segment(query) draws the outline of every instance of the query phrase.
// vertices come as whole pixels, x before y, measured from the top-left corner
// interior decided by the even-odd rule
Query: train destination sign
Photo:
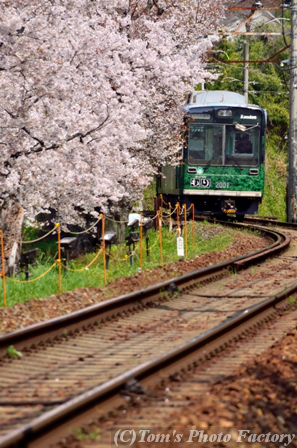
[[[240,117],[240,119],[257,119],[257,116],[253,115],[245,115],[241,114]]]

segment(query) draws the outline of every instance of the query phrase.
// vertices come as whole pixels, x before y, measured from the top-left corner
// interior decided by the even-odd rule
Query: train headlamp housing
[[[217,111],[217,116],[221,118],[228,118],[232,117],[232,110],[224,109],[222,109]]]

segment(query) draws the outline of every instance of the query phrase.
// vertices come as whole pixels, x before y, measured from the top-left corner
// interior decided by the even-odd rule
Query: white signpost
[[[184,257],[184,241],[183,237],[177,237],[177,255],[183,257]]]

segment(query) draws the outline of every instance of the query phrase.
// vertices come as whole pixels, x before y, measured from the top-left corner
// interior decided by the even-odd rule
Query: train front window
[[[234,165],[234,163],[240,166],[257,166],[259,162],[260,129],[259,127],[253,127],[243,132],[238,130],[233,126],[227,126],[226,133],[226,150],[225,165]]]
[[[188,163],[191,165],[216,165],[257,166],[259,163],[260,135],[260,126],[248,128],[244,131],[237,130],[234,125],[191,123],[189,127],[188,136]]]
[[[217,165],[222,163],[222,156],[224,128],[223,126],[211,124],[203,124],[193,123],[189,125],[188,144],[188,162],[193,165],[202,164],[208,164],[213,163]]]

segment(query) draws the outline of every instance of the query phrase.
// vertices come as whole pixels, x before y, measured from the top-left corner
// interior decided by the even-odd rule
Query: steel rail
[[[166,293],[170,294],[173,283],[175,288],[184,288],[190,285],[196,284],[216,278],[229,270],[237,271],[253,263],[261,261],[270,256],[273,256],[284,250],[290,244],[290,237],[280,232],[253,226],[253,229],[272,239],[273,243],[264,248],[243,256],[238,257],[228,261],[219,263],[209,267],[197,270],[146,288],[114,298],[105,301],[74,312],[20,329],[0,336],[0,355],[5,354],[8,347],[12,345],[18,350],[22,350],[23,348],[36,343],[44,342],[69,332],[95,324],[100,320],[112,317],[120,314],[128,309],[139,307],[149,304],[156,298]],[[247,228],[245,224],[231,223],[224,223],[224,225],[240,228]]]
[[[182,368],[187,368],[193,363],[197,364],[210,356],[251,328],[266,320],[277,312],[279,306],[290,297],[297,297],[297,282],[276,295],[244,310],[236,316],[169,351],[149,361],[143,363],[114,378],[47,412],[0,439],[0,448],[34,448],[41,447],[46,448],[48,443],[60,438],[62,434],[67,434],[67,429],[75,421],[81,423],[99,407],[106,410],[112,405],[118,403],[128,381],[132,378],[141,383],[144,388],[150,385],[159,383],[161,378],[177,372]]]
[[[295,230],[297,230],[297,224],[295,223],[291,223],[280,221],[279,221],[275,218],[269,218],[254,216],[247,216],[244,218],[244,222],[251,224],[253,224],[257,223],[262,225],[263,226],[269,226],[280,227]]]

